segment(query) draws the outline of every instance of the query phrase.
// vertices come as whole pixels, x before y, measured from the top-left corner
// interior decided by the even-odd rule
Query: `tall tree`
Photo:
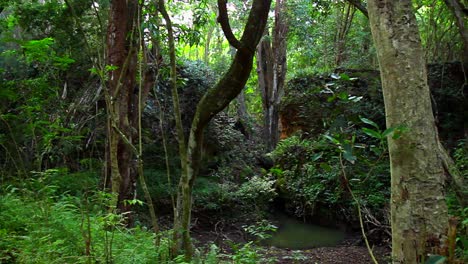
[[[112,0],[111,2],[107,34],[107,50],[106,67],[108,80],[105,95],[108,119],[107,151],[107,158],[112,192],[117,195],[116,205],[120,212],[130,212],[130,204],[124,200],[132,200],[135,196],[137,176],[137,164],[133,161],[140,158],[136,149],[139,125],[139,117],[142,105],[146,100],[150,88],[154,82],[151,72],[144,68],[141,78],[145,78],[140,88],[137,80],[138,68],[138,53],[145,54],[141,47],[139,27],[141,12],[138,0]]]
[[[286,0],[276,0],[275,13],[275,18],[271,43],[269,31],[265,30],[265,34],[257,48],[257,70],[260,90],[262,94],[262,98],[264,117],[264,134],[267,152],[274,149],[279,139],[279,108],[283,90],[287,68],[286,57],[288,24],[287,23],[285,14]]]
[[[468,66],[468,27],[467,23],[468,11],[467,7],[460,1],[458,0],[444,0],[446,4],[454,15],[457,26],[461,37],[463,42],[463,55],[462,59],[464,64],[464,68]]]
[[[190,236],[191,208],[192,208],[192,191],[194,183],[198,173],[200,160],[204,129],[208,123],[214,116],[225,108],[240,92],[246,83],[251,71],[256,48],[264,31],[268,16],[271,0],[254,0],[241,38],[239,41],[233,33],[229,24],[228,14],[225,0],[218,0],[218,5],[219,13],[218,20],[229,43],[237,50],[235,55],[228,70],[222,77],[215,86],[209,89],[198,103],[194,117],[191,126],[185,153],[181,152],[181,160],[182,174],[179,183],[177,193],[177,202],[174,220],[175,240],[177,249],[183,248],[187,259],[190,259],[193,252]]]
[[[413,9],[411,0],[369,0],[368,7],[371,29],[380,65],[382,83],[385,106],[387,127],[395,127],[399,125],[406,125],[409,131],[404,133],[398,138],[388,138],[391,167],[391,214],[392,236],[392,251],[393,263],[421,263],[428,254],[440,248],[445,242],[448,223],[447,208],[444,197],[444,166],[439,154],[439,144],[432,110],[423,50]]]
[[[346,58],[345,54],[346,48],[346,42],[347,36],[352,25],[356,9],[354,5],[345,2],[341,5],[338,6],[337,11],[338,15],[337,16],[337,30],[335,36],[335,63],[336,67],[340,67],[342,63]]]

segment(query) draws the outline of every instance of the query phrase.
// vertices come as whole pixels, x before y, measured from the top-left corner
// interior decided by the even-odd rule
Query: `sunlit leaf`
[[[339,75],[342,80],[344,80],[349,81],[350,79],[349,75],[348,75],[344,73],[343,73]]]

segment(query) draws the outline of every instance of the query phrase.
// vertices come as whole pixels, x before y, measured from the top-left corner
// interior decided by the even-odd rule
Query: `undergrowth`
[[[93,189],[82,189],[74,183],[81,182],[86,182],[96,176],[88,174],[71,175],[59,170],[50,170],[43,173],[37,173],[29,180],[4,186],[0,191],[0,263],[159,263],[185,263],[183,256],[171,257],[170,251],[171,245],[170,230],[158,234],[158,246],[155,246],[156,235],[144,226],[136,226],[132,228],[126,228],[123,224],[123,216],[109,212],[106,205],[112,197],[110,194]],[[212,244],[198,250],[191,263],[259,263],[261,256],[257,249],[251,245],[236,245],[231,254],[222,254],[217,246]],[[58,185],[58,177],[69,184],[69,190],[65,191],[64,185]]]

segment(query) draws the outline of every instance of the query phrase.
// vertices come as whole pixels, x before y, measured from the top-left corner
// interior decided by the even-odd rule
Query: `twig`
[[[355,196],[350,186],[349,187],[349,182],[347,178],[342,158],[342,154],[340,153],[339,157],[340,159],[340,163],[343,176],[345,179],[346,186],[348,189],[357,207],[359,220],[362,234],[367,248],[370,256],[372,260],[375,264],[379,264],[375,257],[371,248],[365,232],[362,216],[359,202]]]

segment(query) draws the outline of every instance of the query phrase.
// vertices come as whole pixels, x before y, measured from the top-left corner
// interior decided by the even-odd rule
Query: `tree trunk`
[[[138,24],[138,0],[113,0],[111,3],[107,36],[107,56],[106,65],[111,68],[107,73],[108,78],[106,94],[106,101],[108,120],[108,145],[106,149],[111,183],[111,192],[116,195],[114,204],[120,213],[130,212],[130,204],[124,202],[136,198],[137,165],[135,161],[136,148],[138,135],[138,119],[140,108],[140,101],[144,103],[154,80],[150,72],[143,72],[145,81],[141,86],[142,91],[138,91],[137,73],[138,63],[137,54],[139,49]],[[130,217],[128,223],[132,223]]]
[[[370,23],[380,65],[381,75],[385,106],[387,127],[395,127],[399,125],[407,125],[408,131],[403,133],[398,139],[388,138],[391,168],[391,213],[392,235],[392,251],[393,263],[422,263],[429,252],[437,252],[445,242],[448,223],[448,217],[444,194],[444,170],[442,162],[438,154],[439,150],[437,134],[431,107],[430,95],[424,58],[416,20],[412,7],[411,0],[369,0],[368,5]]]
[[[209,66],[209,62],[210,48],[211,40],[213,36],[214,28],[215,27],[210,27],[208,30],[205,42],[204,49],[204,59],[205,65]]]
[[[262,102],[264,118],[264,122],[263,135],[266,149],[269,153],[269,151],[273,150],[274,133],[271,132],[274,131],[272,122],[274,118],[273,113],[274,108],[271,96],[273,88],[273,53],[270,40],[270,36],[267,29],[266,32],[257,48],[257,62],[258,86],[260,90],[262,97]]]
[[[250,120],[250,116],[247,110],[247,106],[245,96],[245,89],[243,89],[239,94],[237,98],[237,104],[238,102],[237,109],[238,121],[240,124],[242,128],[241,127],[241,132],[244,134],[247,139],[251,139]]]
[[[192,198],[192,191],[193,185],[198,173],[203,137],[203,132],[205,127],[212,118],[226,107],[238,95],[245,85],[252,69],[253,59],[256,47],[264,31],[268,15],[271,0],[254,0],[249,15],[242,37],[239,42],[233,35],[229,25],[225,0],[218,0],[218,5],[220,10],[220,14],[218,19],[228,40],[232,46],[236,47],[237,51],[229,69],[213,88],[209,89],[204,95],[198,104],[191,126],[187,147],[187,161],[186,170],[183,171],[179,182],[177,198],[177,205],[174,224],[175,239],[182,239],[182,244],[187,259],[191,258],[193,251],[190,236],[190,229]]]
[[[260,44],[257,48],[257,67],[259,86],[262,94],[262,98],[264,114],[264,134],[267,151],[271,151],[275,148],[279,138],[279,109],[284,87],[285,78],[287,69],[286,57],[288,24],[284,15],[285,11],[286,0],[276,0],[275,13],[275,19],[273,31],[273,42],[271,45],[269,35],[267,30]]]
[[[346,58],[345,54],[346,48],[346,40],[349,30],[350,30],[356,9],[352,4],[343,3],[343,7],[338,9],[339,15],[337,21],[337,33],[335,39],[335,66],[340,67],[343,62]]]
[[[463,42],[463,54],[462,58],[463,64],[466,70],[468,63],[468,40],[467,19],[467,15],[464,10],[465,8],[463,4],[460,1],[456,0],[444,0],[446,4],[452,12],[455,18],[455,20]]]

